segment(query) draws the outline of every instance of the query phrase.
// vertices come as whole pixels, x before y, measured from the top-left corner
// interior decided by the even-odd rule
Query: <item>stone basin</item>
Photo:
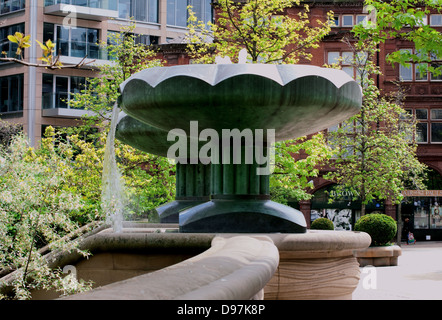
[[[360,110],[362,95],[359,85],[343,71],[306,65],[221,64],[217,65],[188,65],[145,69],[129,78],[120,87],[122,95],[121,106],[128,115],[167,131],[177,128],[184,130],[190,135],[189,125],[190,121],[197,121],[201,130],[210,128],[221,132],[222,129],[275,129],[277,141],[286,140],[314,133],[337,124],[355,114]]]
[[[90,233],[80,243],[80,248],[89,251],[93,256],[85,258],[76,252],[50,252],[45,256],[51,268],[59,267],[63,269],[75,270],[78,279],[94,281],[95,290],[64,298],[70,300],[110,300],[203,299],[212,300],[234,299],[301,300],[350,299],[360,280],[360,267],[354,254],[369,247],[372,238],[365,232],[310,230],[304,234],[253,234],[179,233],[177,224],[153,224],[125,222],[121,233],[115,233],[103,226]],[[33,293],[33,299],[53,299],[59,296],[55,292],[39,291]],[[12,282],[17,273],[13,272],[0,280],[7,284]],[[0,292],[5,293],[6,287],[0,287]]]

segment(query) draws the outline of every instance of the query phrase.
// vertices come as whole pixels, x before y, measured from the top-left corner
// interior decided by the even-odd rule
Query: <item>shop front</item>
[[[311,222],[320,217],[325,217],[331,220],[335,226],[335,230],[353,230],[355,222],[361,217],[361,201],[359,195],[353,191],[347,190],[341,191],[337,191],[334,185],[329,185],[316,191],[311,201],[310,214],[310,220]],[[372,202],[366,205],[366,213],[379,212],[384,213],[384,207],[383,202]]]
[[[439,241],[442,240],[442,220],[441,218],[442,210],[441,206],[442,202],[442,190],[406,190],[402,193],[405,197],[401,207],[401,216],[403,221],[407,218],[409,218],[414,229],[414,235],[417,240],[435,240]]]

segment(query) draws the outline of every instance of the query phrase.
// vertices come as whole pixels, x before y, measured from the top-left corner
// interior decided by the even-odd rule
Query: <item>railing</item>
[[[52,109],[56,108],[75,109],[84,109],[82,108],[73,108],[71,107],[69,102],[72,98],[70,93],[68,92],[43,92],[42,97],[42,109]]]
[[[2,3],[0,3],[0,15],[24,9],[25,7],[25,0],[8,0],[10,1],[5,1]]]
[[[68,4],[72,5],[79,6],[94,8],[104,9],[116,11],[118,10],[118,1],[110,0],[45,0],[44,6],[49,6],[59,4]]]
[[[108,60],[108,54],[106,49],[101,48],[98,44],[94,43],[73,41],[57,40],[56,44],[56,48],[55,53],[64,56],[66,56],[82,58],[86,56],[90,59],[95,59]]]

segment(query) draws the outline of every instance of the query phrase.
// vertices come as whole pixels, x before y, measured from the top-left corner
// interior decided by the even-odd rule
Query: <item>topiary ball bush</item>
[[[355,224],[354,231],[362,231],[368,233],[371,237],[372,241],[370,246],[384,246],[388,244],[395,237],[397,230],[397,224],[395,220],[391,217],[387,215],[379,213],[373,213],[362,216]]]
[[[311,229],[320,230],[334,230],[334,225],[332,221],[326,218],[318,218],[311,223]]]

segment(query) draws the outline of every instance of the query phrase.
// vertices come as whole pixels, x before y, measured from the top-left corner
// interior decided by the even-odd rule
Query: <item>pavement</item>
[[[361,268],[360,282],[353,294],[353,300],[442,300],[442,242],[436,241],[419,241],[412,245],[401,243],[402,254],[399,258],[398,262],[398,266],[386,267],[367,267]]]

